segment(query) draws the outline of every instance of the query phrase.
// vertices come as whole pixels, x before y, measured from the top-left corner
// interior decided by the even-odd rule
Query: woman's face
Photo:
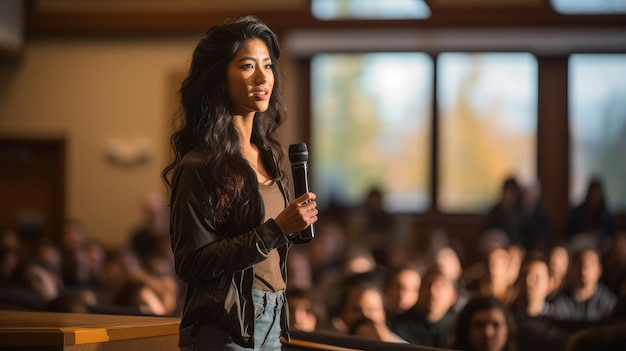
[[[274,84],[274,75],[272,69],[273,63],[265,43],[259,39],[251,39],[244,44],[236,53],[228,65],[227,84],[226,89],[232,104],[232,114],[239,115],[245,116],[257,112],[262,112],[267,111]]]
[[[482,310],[475,313],[470,322],[469,335],[470,342],[473,350],[480,351],[498,351],[503,349],[507,342],[508,336],[508,329],[504,313],[499,308],[492,308],[490,309]]]

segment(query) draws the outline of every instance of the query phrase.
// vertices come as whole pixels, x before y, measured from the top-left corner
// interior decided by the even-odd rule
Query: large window
[[[524,184],[536,179],[537,64],[534,56],[526,53],[444,53],[437,56],[437,73],[430,56],[422,53],[369,53],[365,54],[317,54],[311,61],[312,97],[312,171],[315,189],[323,207],[325,199],[333,199],[342,205],[360,205],[370,187],[379,186],[385,192],[386,208],[396,212],[423,212],[435,204],[430,194],[437,193],[438,207],[445,212],[483,212],[495,201],[505,177],[514,175]],[[434,117],[438,120],[439,140],[438,154],[433,154]],[[433,97],[436,73],[438,115],[433,117]],[[431,175],[438,174],[439,188],[435,191]],[[441,172],[433,173],[433,155]]]
[[[437,67],[437,87],[440,130],[439,177],[440,182],[438,204],[443,212],[478,212],[486,210],[495,202],[500,194],[502,182],[509,176],[515,176],[523,185],[535,180],[536,171],[537,81],[537,61],[530,53],[443,53],[438,56]]]
[[[602,180],[610,209],[613,213],[626,211],[626,54],[577,54],[570,57],[569,66],[570,73],[569,100],[571,144],[570,155],[571,160],[570,199],[574,204],[583,200],[589,180],[593,177],[598,177]]]
[[[370,187],[380,187],[386,194],[386,207],[393,211],[405,212],[424,211],[429,205],[429,174],[430,140],[432,108],[433,64],[430,56],[420,53],[371,53],[367,54],[317,54],[311,61],[312,93],[311,99],[312,111],[311,153],[314,188],[322,208],[331,198],[343,205],[356,205],[362,202]]]

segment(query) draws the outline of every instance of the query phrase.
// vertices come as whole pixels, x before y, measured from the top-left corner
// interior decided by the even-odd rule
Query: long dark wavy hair
[[[168,188],[172,189],[172,174],[176,171],[185,155],[194,150],[203,154],[207,161],[206,177],[215,187],[210,194],[215,205],[215,214],[218,219],[224,219],[228,210],[244,211],[248,203],[247,196],[256,193],[257,181],[255,173],[241,155],[239,134],[233,123],[232,105],[225,88],[228,84],[227,79],[227,68],[229,63],[239,49],[250,39],[260,39],[265,43],[271,58],[274,77],[274,85],[268,110],[262,113],[256,113],[251,138],[251,142],[261,149],[264,163],[273,180],[284,178],[284,174],[276,164],[281,164],[285,156],[282,147],[273,136],[286,117],[286,108],[282,95],[278,65],[280,49],[276,35],[263,23],[253,16],[248,16],[210,27],[194,50],[190,69],[180,88],[180,109],[174,120],[175,130],[171,137],[171,144],[173,151],[173,161],[162,171],[162,177]]]

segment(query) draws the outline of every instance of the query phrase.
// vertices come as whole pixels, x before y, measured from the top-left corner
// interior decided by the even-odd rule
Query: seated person
[[[454,282],[457,287],[457,300],[454,306],[454,310],[458,313],[464,306],[470,296],[470,291],[464,287],[461,281],[463,274],[463,268],[458,254],[452,247],[443,247],[436,252],[435,257],[435,263],[438,269],[447,276],[450,280]]]
[[[478,295],[471,298],[459,314],[454,330],[454,340],[451,346],[454,349],[470,351],[512,351],[517,350],[515,338],[516,327],[515,322],[506,306],[498,299],[492,296],[482,296]]]
[[[550,277],[550,292],[549,299],[557,296],[561,293],[570,269],[570,255],[566,245],[564,244],[557,244],[551,248],[548,254],[548,258]]]
[[[421,281],[421,275],[417,267],[413,265],[404,265],[388,273],[385,280],[384,287],[384,298],[387,317],[390,318],[405,312],[415,305],[418,298]]]
[[[511,272],[511,255],[509,249],[501,246],[491,246],[488,250],[485,260],[486,273],[480,278],[470,283],[467,288],[472,292],[480,295],[493,296],[502,301],[505,305],[509,305],[515,298],[517,294]]]
[[[49,302],[57,298],[64,289],[62,278],[57,270],[47,262],[37,259],[22,262],[16,270],[16,275],[18,283],[20,286],[28,291],[33,292],[45,302]]]
[[[353,323],[348,331],[348,334],[377,340],[387,342],[405,343],[407,342],[400,338],[397,335],[393,334],[385,324],[378,323],[366,317],[361,317]]]
[[[286,291],[286,298],[288,303],[290,327],[294,329],[308,332],[312,332],[320,329],[324,329],[326,324],[326,312],[322,302],[312,293],[312,290],[297,288],[288,288]]]
[[[113,299],[113,303],[118,306],[128,307],[129,309],[137,309],[141,314],[158,316],[167,315],[167,310],[157,293],[151,286],[142,280],[130,279],[123,284],[121,288],[116,294]]]
[[[548,265],[546,261],[539,257],[534,257],[527,260],[522,267],[519,278],[517,283],[519,294],[511,306],[514,313],[521,316],[535,317],[542,316],[551,316],[554,311],[554,305],[550,302],[546,300],[550,292],[550,278]]]
[[[411,343],[424,346],[447,347],[449,343],[451,329],[456,317],[453,307],[457,298],[457,294],[456,287],[452,281],[440,271],[436,269],[432,269],[425,274],[420,288],[419,297],[415,306],[403,314],[391,319],[389,323],[391,330],[398,334],[402,338]]]
[[[555,309],[555,318],[564,320],[583,321],[595,321],[609,317],[617,302],[617,297],[605,284],[600,281],[602,274],[601,254],[596,248],[585,248],[578,251],[573,257],[571,274],[572,276],[572,285],[564,290],[563,293],[556,297],[554,301]]]
[[[379,341],[392,342],[406,342],[388,328],[386,315],[383,303],[383,295],[379,283],[366,275],[352,277],[345,282],[344,289],[341,298],[341,309],[338,315],[332,318],[332,325],[335,330],[349,334],[355,324],[364,317],[372,321],[377,332]]]

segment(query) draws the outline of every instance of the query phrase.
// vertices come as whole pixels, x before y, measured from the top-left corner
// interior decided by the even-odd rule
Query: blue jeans
[[[283,308],[285,299],[283,291],[277,292],[267,292],[253,289],[252,294],[255,311],[254,332],[254,350],[263,351],[277,351],[281,350],[280,334],[281,330],[280,321],[281,312]],[[182,351],[249,351],[253,349],[243,347],[233,342],[227,332],[217,326],[207,325],[202,325],[199,329],[198,335],[194,343],[179,348]]]

